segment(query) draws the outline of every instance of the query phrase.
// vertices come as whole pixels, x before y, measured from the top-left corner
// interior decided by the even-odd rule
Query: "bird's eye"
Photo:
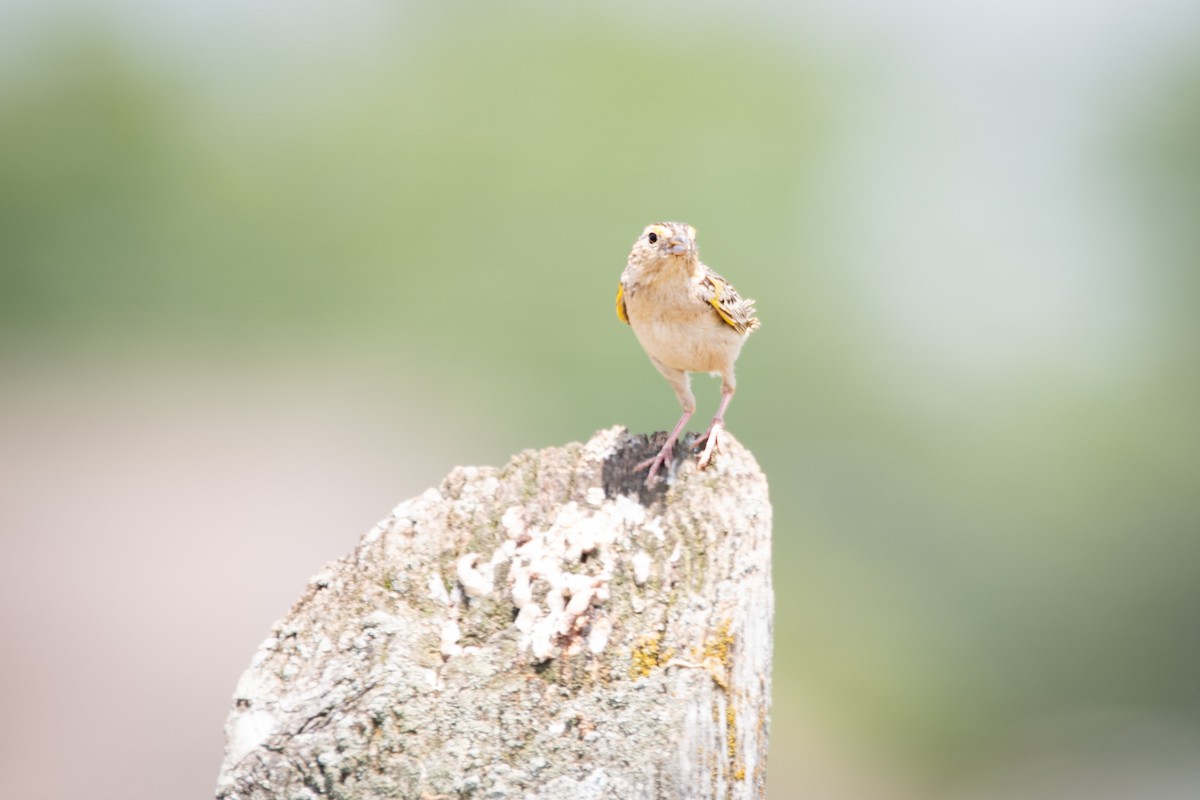
[[[649,242],[652,244],[656,243],[658,239],[658,235],[654,232],[650,232],[647,237]]]

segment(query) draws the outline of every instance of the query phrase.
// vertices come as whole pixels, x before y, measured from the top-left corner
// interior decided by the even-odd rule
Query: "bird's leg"
[[[688,410],[684,412],[669,436],[664,446],[656,456],[638,464],[634,469],[638,471],[649,468],[649,472],[646,481],[646,486],[652,486],[655,480],[656,474],[666,461],[671,457],[674,445],[681,431],[692,415],[692,411]]]
[[[704,446],[697,463],[699,469],[703,470],[711,464],[712,458],[719,445],[720,434],[723,429],[723,418],[734,392],[734,385],[726,380],[722,385],[721,392],[721,401],[717,413],[713,419],[708,431],[695,441],[695,445],[703,442]]]
[[[684,412],[658,455],[637,465],[635,471],[650,468],[645,485],[649,487],[653,485],[658,472],[666,461],[671,457],[674,445],[679,435],[695,410],[695,399],[690,389],[690,378],[686,371],[668,366],[651,356],[652,363],[671,385]]]

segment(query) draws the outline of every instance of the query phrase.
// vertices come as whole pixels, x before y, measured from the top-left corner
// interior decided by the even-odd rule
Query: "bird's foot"
[[[695,445],[704,444],[703,448],[697,462],[698,469],[703,470],[712,464],[713,456],[719,447],[723,424],[722,420],[715,418],[709,429],[703,436],[696,440]]]
[[[634,467],[634,471],[640,471],[650,469],[645,482],[646,487],[652,487],[656,481],[656,477],[658,472],[666,462],[673,454],[674,441],[668,441],[666,445],[661,449],[657,455],[640,463]]]

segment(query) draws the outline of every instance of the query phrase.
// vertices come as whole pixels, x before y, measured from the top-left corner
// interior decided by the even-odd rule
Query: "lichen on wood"
[[[353,553],[325,567],[259,649],[237,686],[226,729],[226,751],[216,794],[224,800],[259,798],[485,797],[490,798],[753,798],[764,794],[769,713],[773,604],[770,576],[771,511],[765,478],[747,450],[727,435],[715,465],[700,473],[680,447],[670,480],[648,489],[633,466],[658,450],[653,441],[613,427],[582,443],[521,453],[503,468],[455,468],[440,485],[400,505],[362,538]]]

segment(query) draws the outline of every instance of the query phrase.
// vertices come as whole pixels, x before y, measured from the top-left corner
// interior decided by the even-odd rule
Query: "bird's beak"
[[[668,241],[668,252],[677,255],[684,255],[694,251],[694,244],[692,240],[688,238],[677,236],[673,236]]]

